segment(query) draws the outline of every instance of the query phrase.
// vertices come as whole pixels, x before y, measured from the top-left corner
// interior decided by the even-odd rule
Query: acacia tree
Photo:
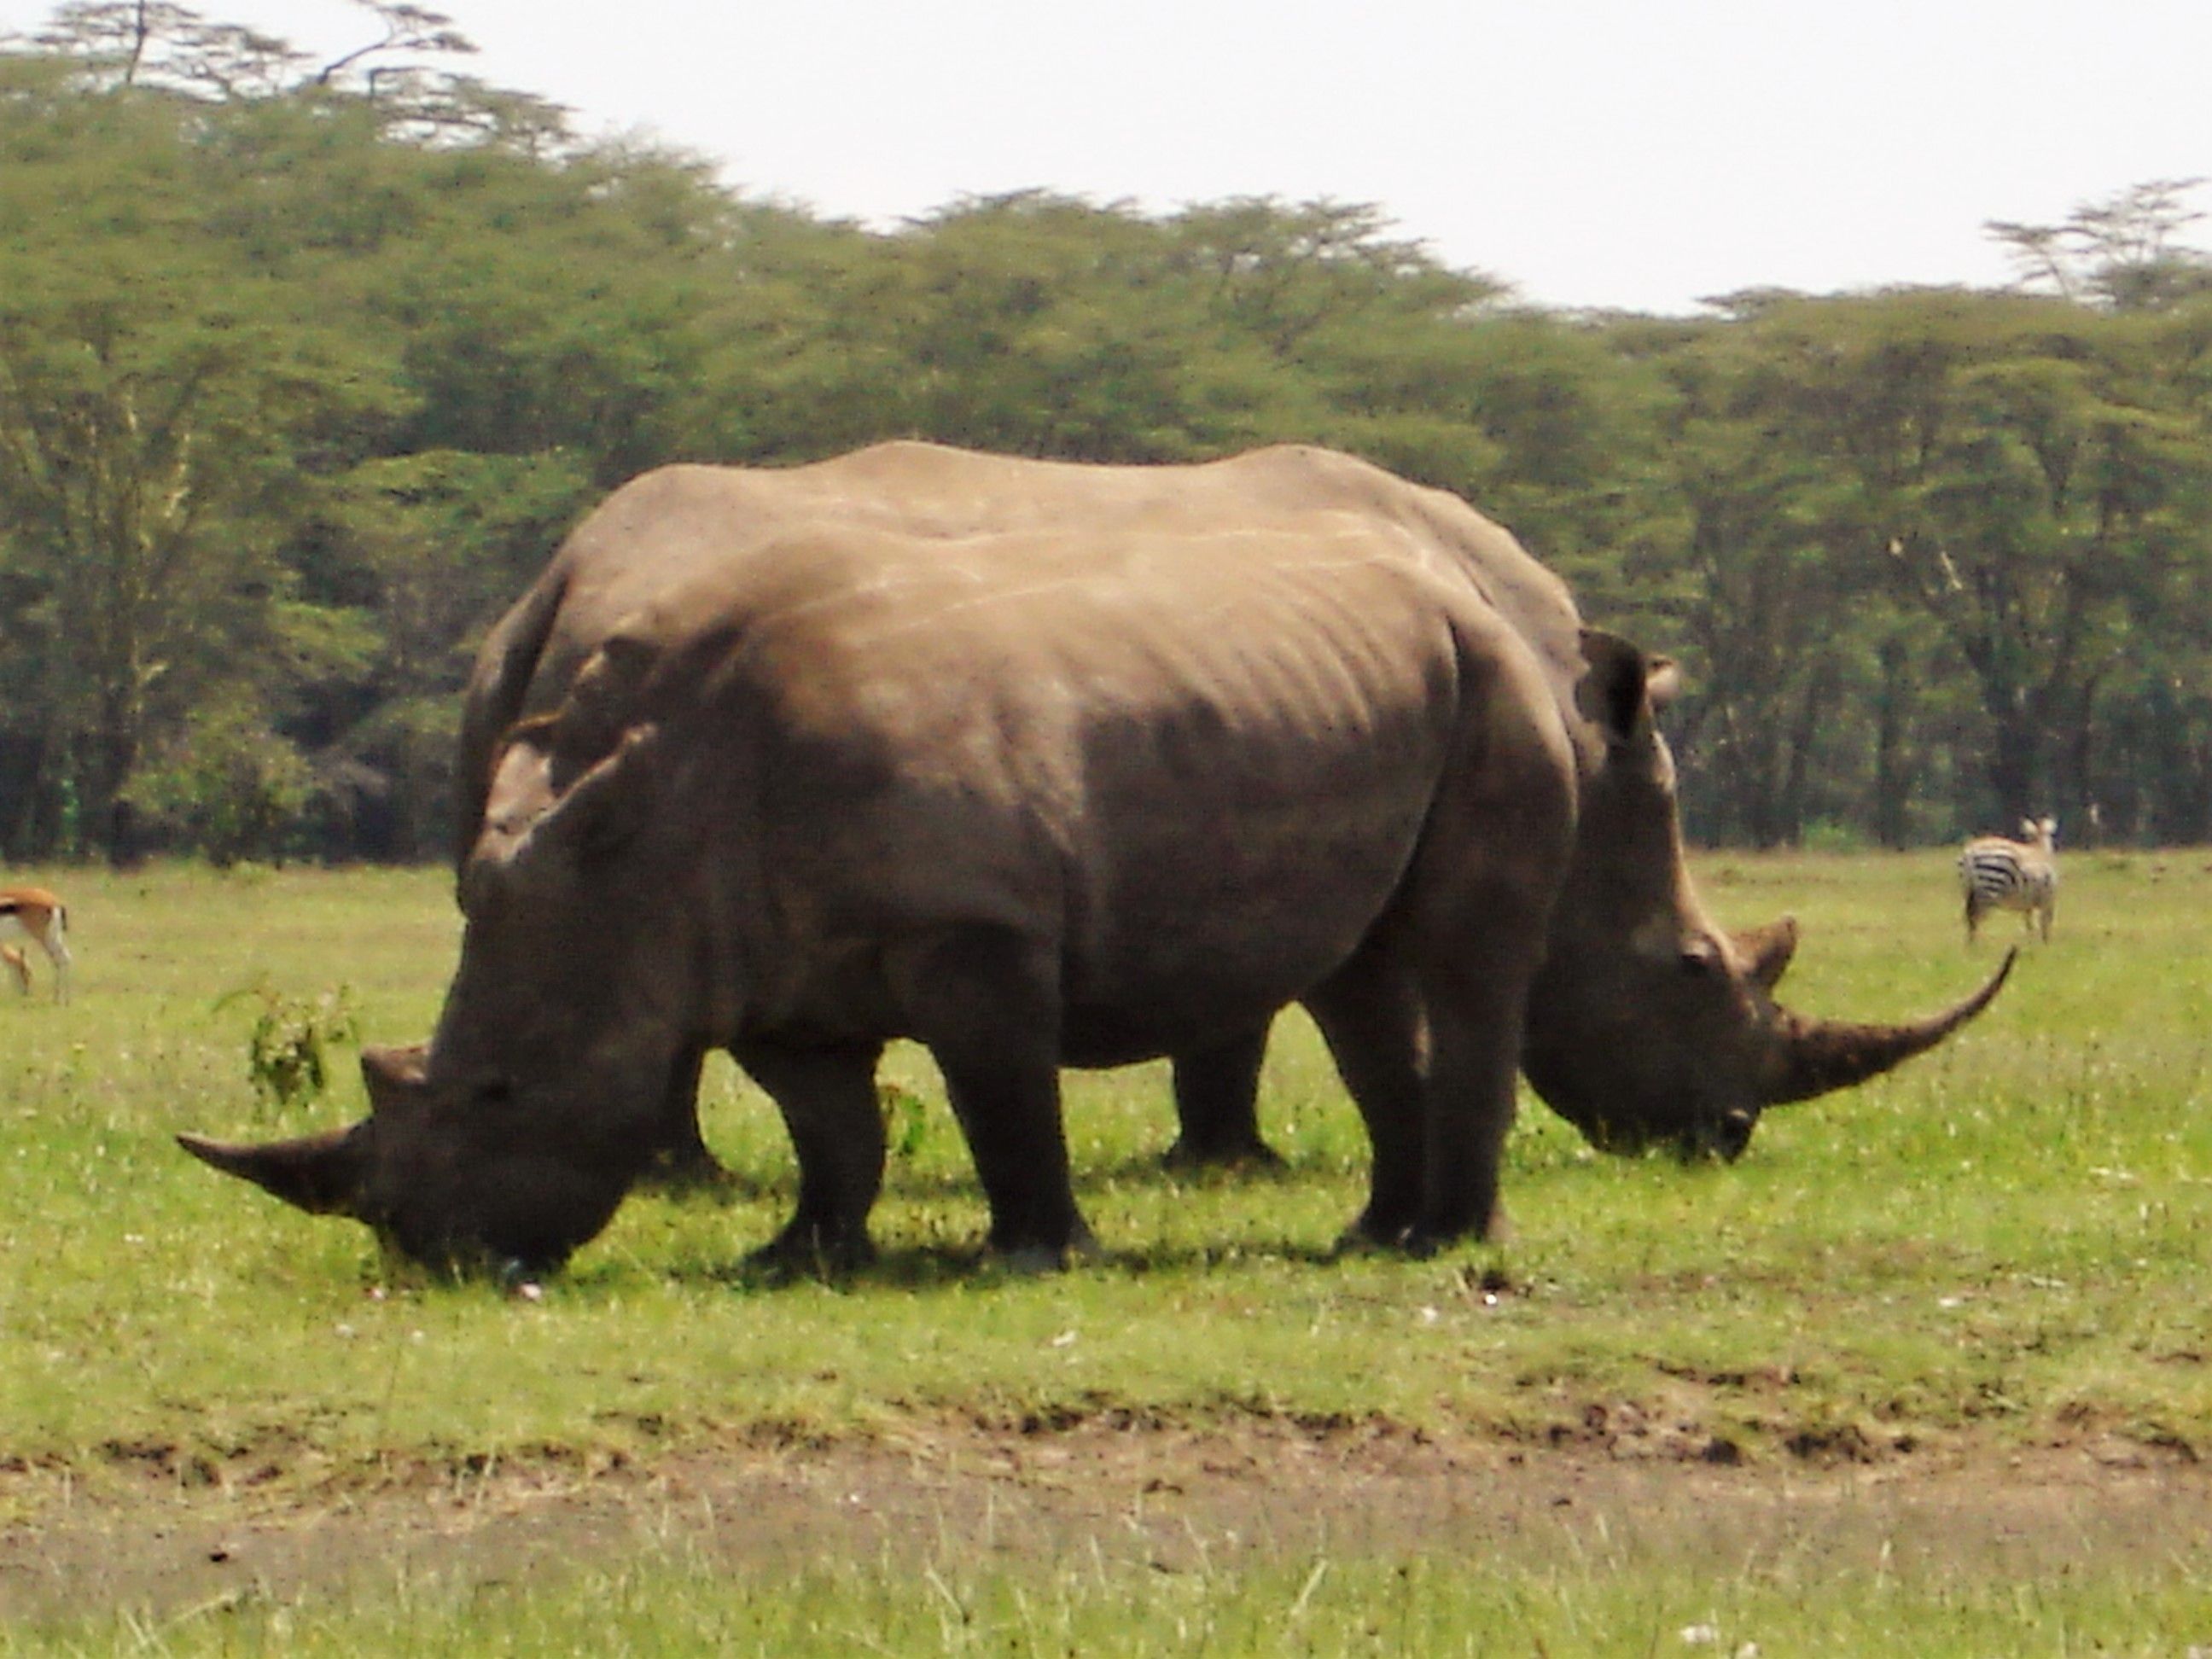
[[[1689,689],[1673,725],[1698,833],[1764,847],[1796,842],[1805,824],[1816,741],[1832,730],[1842,678],[1843,632],[1834,623],[1839,605],[1821,511],[1826,479],[1802,455],[1772,441],[1767,363],[1741,326],[1712,322],[1647,325],[1633,343],[1665,376],[1674,396],[1659,417],[1665,435],[1666,487],[1678,510],[1669,535],[1653,538],[1672,554],[1644,561],[1634,577],[1644,606],[1667,612],[1666,646],[1686,659]]]
[[[318,594],[330,607],[350,606],[375,623],[368,647],[346,672],[325,672],[295,726],[316,748],[337,839],[372,857],[410,860],[441,855],[452,844],[448,812],[460,709],[456,690],[470,665],[470,650],[484,629],[520,592],[593,492],[577,459],[555,452],[517,456],[432,450],[363,462],[331,482],[314,508],[315,532],[338,550],[318,574]]]
[[[2212,257],[2180,240],[2188,228],[2205,217],[2190,201],[2208,182],[2201,177],[2139,182],[2106,200],[2079,205],[2058,225],[2042,225],[2002,221],[1987,222],[1984,228],[2007,248],[2027,287],[2048,291],[2078,303],[2124,311],[2163,310],[2212,289]]]
[[[2146,356],[2138,324],[2055,301],[1934,292],[1778,305],[1758,319],[1757,333],[1780,368],[1776,384],[1796,441],[1832,458],[1854,489],[1844,518],[1844,571],[1931,618],[1972,680],[1987,733],[1980,765],[1993,805],[2008,819],[2082,796],[2057,734],[2091,721],[2100,687],[2128,648],[2129,603],[2173,544],[2173,520],[2199,453],[2197,434]]]
[[[0,623],[11,641],[0,728],[0,841],[30,850],[120,846],[129,805],[156,808],[192,840],[212,845],[210,825],[270,823],[256,794],[298,806],[305,748],[321,750],[325,775],[359,780],[362,755],[390,760],[398,709],[459,684],[462,640],[511,595],[581,497],[661,452],[651,413],[685,377],[668,369],[689,273],[681,256],[721,202],[688,167],[647,153],[545,153],[544,106],[400,63],[380,82],[376,53],[458,49],[434,14],[385,4],[386,40],[312,74],[289,48],[171,6],[69,7],[36,52],[0,56]],[[436,489],[388,488],[390,471],[343,483],[362,465],[435,447],[558,461],[443,468]],[[427,525],[535,525],[526,554],[488,530],[434,552],[448,602],[425,603],[410,515]],[[456,509],[444,486],[458,477],[489,495]],[[242,795],[234,808],[196,798],[230,779]],[[433,614],[453,629],[434,650],[418,623]]]
[[[1279,428],[1295,389],[1266,355],[1209,316],[1206,289],[1178,265],[1173,228],[1129,210],[1037,191],[959,201],[878,241],[875,270],[840,307],[841,332],[872,338],[878,360],[876,435],[905,434],[1015,453],[1101,462],[1190,459],[1246,445]]]
[[[117,808],[161,712],[190,707],[214,679],[256,684],[294,667],[274,528],[301,438],[375,405],[389,389],[345,340],[316,324],[323,301],[311,284],[271,277],[205,233],[223,198],[200,147],[210,112],[166,93],[87,98],[71,94],[50,65],[0,59],[0,163],[9,176],[0,255],[0,508],[10,654],[9,747],[20,767],[3,836],[42,848],[76,833],[103,847],[117,834]]]
[[[1322,441],[1357,452],[1423,481],[1466,490],[1496,470],[1499,446],[1467,416],[1468,397],[1458,371],[1467,358],[1466,322],[1505,298],[1505,285],[1481,273],[1444,266],[1420,243],[1393,236],[1388,215],[1371,204],[1243,198],[1188,208],[1167,223],[1171,267],[1194,293],[1206,331],[1234,345],[1249,364],[1252,384],[1267,384],[1267,436]]]

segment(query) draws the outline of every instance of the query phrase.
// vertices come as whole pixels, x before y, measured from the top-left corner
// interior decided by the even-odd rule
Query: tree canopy
[[[956,201],[912,223],[872,230],[728,188],[696,156],[579,139],[556,106],[464,75],[470,45],[441,13],[367,0],[362,46],[321,64],[270,37],[155,0],[96,0],[0,52],[0,854],[419,857],[444,848],[457,693],[479,637],[593,499],[637,471],[676,459],[786,465],[896,435],[1069,459],[1173,462],[1282,440],[1334,444],[1468,497],[1570,579],[1592,618],[1684,659],[1691,687],[1673,720],[1692,832],[1733,843],[1925,842],[2045,813],[2116,840],[2212,839],[2212,263],[2187,242],[2196,180],[2137,184],[2055,226],[1990,225],[2022,270],[2014,290],[1910,289],[1826,297],[1750,289],[1689,319],[1553,314],[1521,304],[1496,276],[1445,265],[1371,204],[1234,198],[1159,215],[1042,191]]]

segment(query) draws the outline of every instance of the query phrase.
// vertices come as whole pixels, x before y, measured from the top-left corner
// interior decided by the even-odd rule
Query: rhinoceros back
[[[1231,530],[1296,534],[1300,525],[1344,514],[1395,530],[1408,548],[1461,569],[1553,666],[1562,692],[1579,669],[1575,641],[1577,619],[1565,588],[1502,530],[1451,495],[1417,487],[1350,456],[1301,446],[1279,446],[1191,466],[1097,466],[995,456],[914,441],[896,441],[789,470],[676,465],[647,473],[617,490],[572,532],[542,577],[493,630],[478,658],[465,708],[459,827],[466,853],[500,735],[518,719],[557,708],[575,673],[607,635],[669,592],[750,556],[759,547],[805,526],[875,530],[944,543],[981,535],[1036,532],[1077,543],[1103,532],[1172,537]]]

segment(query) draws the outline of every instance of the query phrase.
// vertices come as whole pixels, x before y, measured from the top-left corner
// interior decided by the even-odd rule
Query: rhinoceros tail
[[[1781,1010],[1780,1042],[1774,1065],[1762,1091],[1762,1103],[1769,1106],[1807,1099],[1863,1082],[1932,1048],[1988,1006],[2005,983],[2017,957],[2010,951],[1984,986],[1948,1009],[1921,1021],[1899,1024],[1865,1024],[1813,1020]]]

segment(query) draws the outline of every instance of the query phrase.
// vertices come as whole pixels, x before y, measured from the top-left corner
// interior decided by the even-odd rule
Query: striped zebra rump
[[[2056,819],[2048,817],[2022,821],[2022,841],[1991,836],[1969,840],[1960,853],[1958,863],[1968,943],[1974,941],[1982,916],[1992,909],[2011,909],[2021,913],[2024,927],[2039,930],[2040,938],[2048,941],[2055,908],[2057,878],[2055,850]]]

